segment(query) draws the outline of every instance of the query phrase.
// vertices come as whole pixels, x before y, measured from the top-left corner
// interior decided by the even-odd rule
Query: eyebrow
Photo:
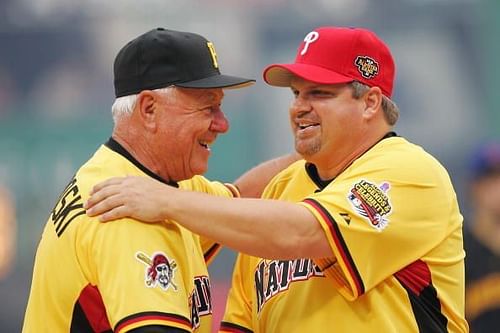
[[[302,89],[306,89],[310,91],[313,90],[320,90],[337,91],[342,90],[345,86],[346,88],[347,84],[340,83],[338,84],[315,84],[308,86],[302,88]],[[298,88],[291,85],[290,87],[292,91],[297,90],[298,90]]]
[[[201,100],[201,101],[216,102],[219,97],[219,95],[221,100],[224,96],[224,92],[222,90],[221,94],[217,93],[213,91],[208,91],[210,92],[202,92],[197,96],[195,96]]]

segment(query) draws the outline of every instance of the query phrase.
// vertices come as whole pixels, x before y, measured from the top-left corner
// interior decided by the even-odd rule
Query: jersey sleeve
[[[197,175],[190,179],[178,183],[181,189],[202,192],[209,194],[218,196],[233,197],[240,197],[240,193],[235,185],[228,183],[224,183],[216,181],[211,181],[206,178],[202,176]]]
[[[251,268],[250,257],[246,255],[240,254],[237,257],[233,271],[231,287],[228,294],[225,311],[220,327],[219,332],[236,333],[249,333],[253,332],[252,325],[252,288],[253,275],[249,268]]]
[[[210,181],[202,176],[195,176],[189,180],[183,181],[179,183],[180,188],[193,191],[202,192],[213,195],[228,197],[241,197],[237,187],[229,183],[223,183],[216,181]],[[211,264],[216,256],[222,248],[220,244],[210,239],[200,236],[200,244],[202,248],[207,265]]]
[[[188,256],[186,247],[189,242],[182,233],[179,227],[173,223],[167,224],[146,224],[131,220],[126,219],[117,222],[98,225],[86,260],[92,263],[93,270],[98,288],[103,300],[111,326],[114,332],[124,332],[139,327],[150,325],[161,325],[191,331],[191,311],[187,301],[192,290],[192,281],[189,277],[191,273],[187,262]]]
[[[302,201],[302,205],[309,209],[321,225],[332,250],[332,257],[314,260],[345,297],[351,300],[355,299],[384,280],[417,260],[430,251],[445,239],[453,229],[450,224],[459,225],[461,216],[456,211],[456,197],[446,173],[436,164],[429,162],[424,165],[402,168],[390,167],[376,168],[363,174],[354,172],[348,176],[334,181],[322,191],[311,195]]]

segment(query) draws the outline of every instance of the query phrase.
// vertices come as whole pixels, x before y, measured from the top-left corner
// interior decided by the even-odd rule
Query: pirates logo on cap
[[[207,46],[210,52],[213,62],[214,68],[218,68],[217,55],[216,53],[214,44],[211,42],[207,42]]]
[[[367,56],[358,56],[355,60],[355,65],[357,66],[358,70],[360,73],[364,78],[369,79],[373,78],[378,74],[379,70],[379,66],[377,62],[373,59]]]

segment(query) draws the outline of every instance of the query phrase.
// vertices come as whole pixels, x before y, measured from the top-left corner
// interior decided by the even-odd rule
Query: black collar
[[[309,176],[313,182],[317,185],[319,189],[317,192],[321,191],[332,182],[335,178],[330,179],[326,180],[322,180],[319,175],[317,169],[315,165],[311,163],[306,163],[305,166],[306,171]],[[378,143],[383,140],[392,137],[399,136],[394,131],[390,131],[392,132],[389,132],[372,146],[367,151],[369,150]]]
[[[147,168],[138,161],[121,145],[117,141],[110,137],[108,141],[104,145],[115,152],[121,155],[149,176],[161,182],[174,187],[179,187],[178,183],[173,181],[167,181],[162,178]]]

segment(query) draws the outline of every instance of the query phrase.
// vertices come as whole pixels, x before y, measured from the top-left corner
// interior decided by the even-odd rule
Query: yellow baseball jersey
[[[32,284],[22,332],[126,332],[139,327],[150,325],[160,325],[172,327],[188,332],[210,332],[212,311],[210,284],[206,262],[211,259],[218,249],[218,245],[208,240],[200,240],[198,236],[172,221],[164,223],[148,224],[125,218],[120,222],[103,223],[86,215],[82,205],[88,198],[92,186],[101,181],[114,176],[139,175],[161,179],[143,166],[115,141],[111,138],[106,144],[99,148],[92,158],[80,168],[63,192],[49,216],[36,254]],[[223,184],[209,181],[199,175],[178,185],[183,188],[224,196],[233,196],[233,192]],[[173,187],[179,184],[170,183]]]
[[[321,181],[314,166],[300,160],[276,176],[266,189],[262,197],[297,202],[309,209],[321,225],[330,245],[332,256],[324,259],[268,260],[240,254],[236,262],[226,308],[220,332],[385,332],[468,332],[468,327],[464,317],[464,253],[462,241],[462,219],[455,194],[447,172],[437,161],[422,149],[400,137],[392,136],[382,140],[352,163],[349,167],[334,179],[327,182]],[[282,231],[269,230],[275,234]]]

